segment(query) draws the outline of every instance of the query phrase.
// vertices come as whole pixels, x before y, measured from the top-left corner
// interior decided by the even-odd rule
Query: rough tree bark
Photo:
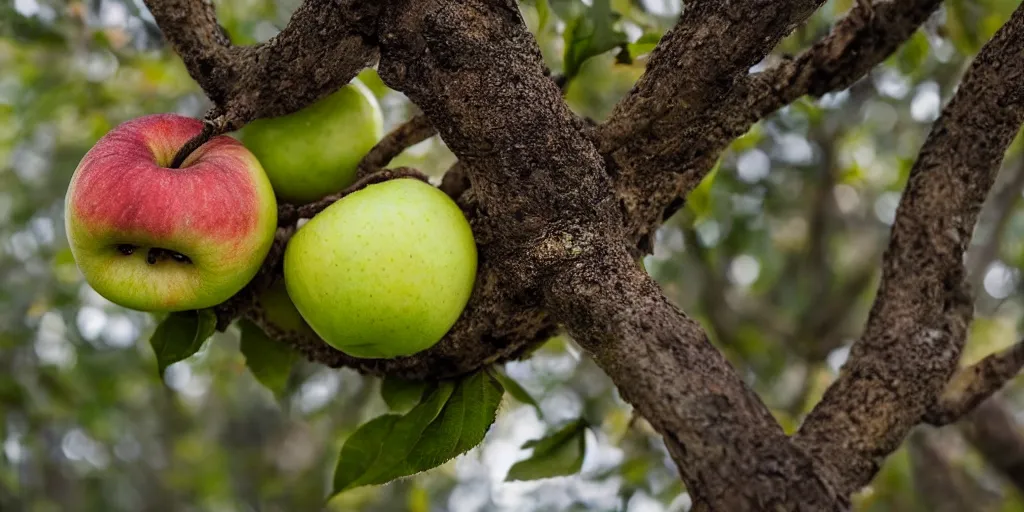
[[[442,342],[422,354],[393,360],[359,360],[266,323],[250,289],[222,312],[225,323],[241,313],[257,320],[268,332],[324,364],[407,378],[436,379],[465,373],[526,353],[562,325],[610,376],[623,396],[663,435],[698,510],[847,510],[850,494],[869,482],[882,462],[922,420],[942,425],[960,418],[1013,377],[1024,362],[1018,347],[954,374],[972,312],[961,259],[977,215],[1007,146],[1024,119],[1024,7],[1020,8],[977,57],[923,148],[903,197],[883,265],[883,280],[868,325],[840,376],[795,436],[787,437],[760,400],[713,346],[702,328],[671,304],[636,262],[650,247],[651,234],[703,177],[725,147],[758,120],[803,95],[817,96],[849,86],[898,48],[938,6],[938,0],[861,1],[825,38],[793,59],[784,59],[753,75],[747,71],[824,2],[817,0],[692,2],[652,55],[647,72],[604,124],[594,127],[574,115],[563,101],[513,0],[306,0],[283,32],[265,45],[233,47],[217,24],[212,7],[201,0],[146,1],[161,29],[215,105],[207,117],[211,132],[227,132],[253,119],[292,112],[341,86],[378,57],[380,74],[388,85],[406,94],[424,114],[386,138],[364,163],[366,173],[382,167],[403,145],[438,132],[460,161],[443,181],[470,217],[482,257],[476,290],[463,316]],[[274,254],[264,267],[272,277],[279,269]],[[278,235],[282,247],[293,227],[285,224]]]
[[[803,424],[794,439],[836,470],[841,491],[848,494],[870,482],[885,456],[892,452],[938,397],[940,409],[947,409],[943,390],[957,366],[973,311],[973,302],[965,280],[964,256],[979,210],[989,192],[1005,152],[1024,120],[1024,8],[1019,8],[1011,19],[978,54],[955,94],[935,124],[912,170],[895,217],[890,243],[883,260],[882,281],[864,333],[854,345],[841,374]],[[954,389],[970,389],[991,372],[979,371],[953,381]]]

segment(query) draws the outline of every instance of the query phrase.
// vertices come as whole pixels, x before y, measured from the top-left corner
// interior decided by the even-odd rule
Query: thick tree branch
[[[956,93],[933,128],[911,172],[896,216],[889,247],[884,256],[882,281],[863,336],[855,343],[838,379],[807,418],[795,439],[821,462],[834,467],[840,492],[850,493],[872,479],[884,457],[895,450],[944,387],[957,365],[973,310],[972,301],[964,283],[963,256],[981,206],[988,193],[1005,152],[1024,119],[1024,7],[1019,8],[976,57]]]
[[[879,4],[869,15],[864,2],[828,38],[797,59],[750,78],[746,71],[822,1],[694,3],[656,53],[650,70],[600,133],[603,156],[588,136],[592,130],[568,110],[512,0],[393,0],[389,2],[307,0],[281,34],[261,46],[234,47],[217,24],[212,7],[200,2],[146,0],[166,36],[216,106],[209,117],[224,120],[223,130],[235,129],[255,118],[292,113],[346,83],[381,53],[380,76],[423,108],[425,125],[390,137],[369,156],[367,168],[379,168],[433,125],[461,161],[444,186],[468,213],[480,250],[479,272],[470,305],[441,343],[415,356],[390,360],[355,359],[333,349],[314,336],[283,331],[250,305],[256,292],[222,315],[246,313],[266,330],[320,362],[405,378],[435,378],[461,374],[498,360],[523,355],[564,324],[610,375],[624,396],[662,433],[699,510],[844,510],[851,491],[862,485],[938,394],[955,365],[970,312],[959,261],[994,167],[1001,157],[1009,126],[1021,116],[1021,62],[1007,62],[1005,52],[1021,54],[1020,14],[983,50],[957,98],[947,109],[912,174],[886,259],[884,284],[865,337],[855,346],[850,365],[795,439],[788,440],[767,409],[709,342],[703,330],[669,303],[629,253],[639,233],[651,233],[675,199],[697,182],[724,146],[763,115],[801,95],[848,85],[896,48],[934,7],[934,0]],[[907,29],[890,37],[873,33],[894,22]],[[273,271],[251,285],[270,285]],[[958,105],[973,101],[982,106],[972,110]]]
[[[559,90],[546,75],[534,37],[524,28],[515,2],[451,2],[406,0],[395,2],[386,9],[382,29],[380,75],[388,85],[405,93],[421,108],[469,171],[474,193],[484,211],[477,235],[483,253],[511,270],[534,277],[544,271],[543,244],[548,239],[559,240],[580,230],[567,222],[599,224],[607,218],[619,218],[610,193],[611,180],[603,171],[603,161],[582,132],[583,125],[565,105]],[[513,294],[531,283],[534,279],[509,279]]]
[[[229,96],[229,90],[234,79],[235,67],[231,44],[227,33],[217,22],[215,10],[212,2],[188,0],[145,0],[145,3],[171,47],[182,59],[191,76],[215,104],[222,104]]]
[[[710,343],[702,328],[682,313],[663,296],[655,282],[635,264],[624,247],[606,249],[580,261],[555,277],[548,298],[557,317],[562,318],[576,341],[588,351],[615,382],[620,394],[662,434],[695,501],[715,510],[732,511],[776,510],[825,511],[846,509],[848,497],[837,495],[807,456],[790,441],[755,393],[739,379],[727,361]]]
[[[941,2],[937,0],[911,0],[907,1],[883,1],[874,3],[870,14],[860,4],[833,26],[830,34],[792,60],[786,60],[763,72],[749,76],[747,86],[758,93],[753,97],[752,114],[762,117],[805,95],[820,97],[827,93],[847,88],[899,48],[935,10]]]
[[[630,92],[615,108],[610,118],[600,129],[603,154],[621,146],[631,139],[644,138],[643,132],[650,131],[658,135],[671,125],[684,124],[696,114],[707,109],[730,88],[732,84],[775,47],[778,42],[807,18],[822,4],[824,0],[744,0],[737,2],[698,2],[688,3],[675,27],[666,33],[650,57],[646,71]]]
[[[218,25],[212,4],[206,1],[184,0],[144,0],[173,49],[181,56],[189,72],[216,106],[218,116],[225,116],[224,131],[236,130],[255,118],[279,116],[297,111],[347,83],[376,58],[374,21],[379,7],[377,3],[357,0],[306,0],[296,11],[283,31],[264,44],[242,47],[232,46],[224,30]]]
[[[421,109],[456,154],[472,185],[471,198],[458,198],[471,219],[480,254],[477,284],[469,305],[451,333],[434,349],[457,355],[462,363],[485,363],[522,353],[554,333],[554,323],[541,309],[534,287],[548,266],[557,263],[567,241],[593,231],[584,227],[617,216],[609,193],[611,186],[595,149],[581,133],[580,123],[561,99],[561,92],[544,73],[545,69],[531,34],[525,29],[514,2],[393,1],[385,7],[380,28],[382,58],[378,73],[388,85],[407,94]],[[475,368],[448,363],[439,367],[467,372]],[[465,359],[464,354],[486,356],[475,360]]]
[[[946,425],[957,421],[1002,388],[1007,382],[1015,377],[1024,366],[1024,339],[1006,349],[991,355],[972,365],[957,371],[949,381],[942,393],[926,412],[923,421],[936,426]]]
[[[426,114],[465,167],[481,216],[475,225],[482,257],[497,270],[494,281],[509,297],[547,309],[592,353],[627,397],[665,435],[692,494],[714,510],[760,510],[776,505],[793,510],[840,510],[845,499],[835,495],[815,472],[809,458],[790,443],[765,407],[708,341],[702,329],[669,305],[653,282],[627,253],[609,177],[593,144],[583,134],[586,126],[568,110],[557,87],[547,78],[536,43],[525,27],[514,2],[407,0],[393,2],[383,14],[380,75],[390,86],[407,94]]]
[[[784,61],[760,73],[746,75],[747,67],[736,71],[736,78],[727,83],[707,82],[707,87],[718,90],[718,100],[702,109],[672,103],[672,110],[656,106],[654,112],[662,112],[663,118],[648,127],[642,113],[637,113],[636,127],[630,127],[625,110],[620,109],[606,126],[600,127],[604,152],[613,150],[612,160],[625,176],[618,183],[620,196],[627,213],[626,228],[643,250],[651,250],[651,237],[661,222],[682,206],[684,197],[702,180],[729,143],[750,129],[754,123],[796,99],[807,94],[818,96],[848,87],[895,51],[939,5],[939,0],[905,0],[875,3],[870,14],[859,4],[834,26],[830,34],[792,60]],[[693,80],[691,69],[684,67],[671,73],[664,69],[662,81]],[[658,97],[652,96],[649,102],[658,102]],[[661,102],[676,101],[671,96]]]

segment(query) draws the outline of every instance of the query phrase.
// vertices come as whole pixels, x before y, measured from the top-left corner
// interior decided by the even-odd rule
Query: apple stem
[[[170,168],[175,169],[181,166],[191,153],[210,140],[214,136],[215,128],[213,124],[205,121],[201,132],[189,140],[179,149],[171,163]]]

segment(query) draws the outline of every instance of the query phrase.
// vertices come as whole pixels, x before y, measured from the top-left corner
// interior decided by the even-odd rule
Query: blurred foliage
[[[163,43],[151,17],[138,0],[0,0],[0,511],[102,510],[234,511],[319,510],[330,492],[339,450],[360,424],[387,413],[403,392],[390,384],[383,400],[380,380],[297,361],[288,375],[249,372],[236,328],[215,335],[188,359],[169,365],[160,383],[157,358],[147,341],[155,328],[154,318],[111,305],[83,284],[63,236],[63,197],[69,179],[83,153],[115,124],[147,113],[174,112],[200,117],[208,104],[175,55]],[[802,99],[762,122],[732,145],[683,211],[659,232],[655,253],[644,261],[670,297],[708,328],[713,338],[791,432],[829,384],[863,325],[875,289],[877,266],[906,176],[929,129],[970,59],[1018,4],[1011,0],[952,0],[895,55],[855,86],[817,100]],[[330,510],[395,511],[570,510],[683,511],[690,502],[660,439],[645,421],[634,417],[600,369],[568,339],[558,336],[525,362],[510,363],[493,378],[520,383],[505,399],[483,444],[439,469],[383,486],[359,487],[330,499]],[[600,121],[640,75],[651,48],[678,15],[679,0],[523,0],[521,9],[554,73],[570,78],[566,100],[581,114]],[[975,360],[1018,339],[1024,312],[1019,278],[1024,259],[1024,217],[1019,190],[1009,189],[1012,202],[983,216],[978,251],[991,244],[991,259],[974,264],[979,309],[966,357]],[[875,482],[856,497],[858,511],[929,510],[916,486],[914,455],[905,447],[889,458]],[[216,0],[219,17],[236,45],[266,41],[284,26],[299,0]],[[1024,511],[1024,500],[963,441],[946,445],[953,469],[999,496],[999,511]],[[853,4],[852,0],[832,0],[781,44],[773,58],[805,49]],[[393,164],[414,166],[439,177],[455,160],[436,136],[408,150]],[[577,475],[524,482],[504,482],[511,466],[531,456],[549,457],[548,471],[581,468]],[[415,112],[403,95],[389,89],[369,70],[361,76],[380,98],[390,128]],[[1002,185],[1024,170],[1019,141],[1006,160]],[[1019,413],[1024,407],[1017,385],[1006,396]]]

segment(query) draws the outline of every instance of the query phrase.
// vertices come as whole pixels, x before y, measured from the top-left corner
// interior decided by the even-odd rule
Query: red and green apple
[[[220,304],[243,288],[255,276],[273,241],[277,220],[277,207],[272,187],[256,157],[231,136],[215,137],[192,152],[179,168],[168,167],[180,148],[203,129],[199,120],[173,114],[156,114],[123,123],[101,138],[86,154],[73,174],[65,201],[66,229],[72,253],[87,282],[101,295],[120,306],[143,311],[179,311],[204,308]]]

